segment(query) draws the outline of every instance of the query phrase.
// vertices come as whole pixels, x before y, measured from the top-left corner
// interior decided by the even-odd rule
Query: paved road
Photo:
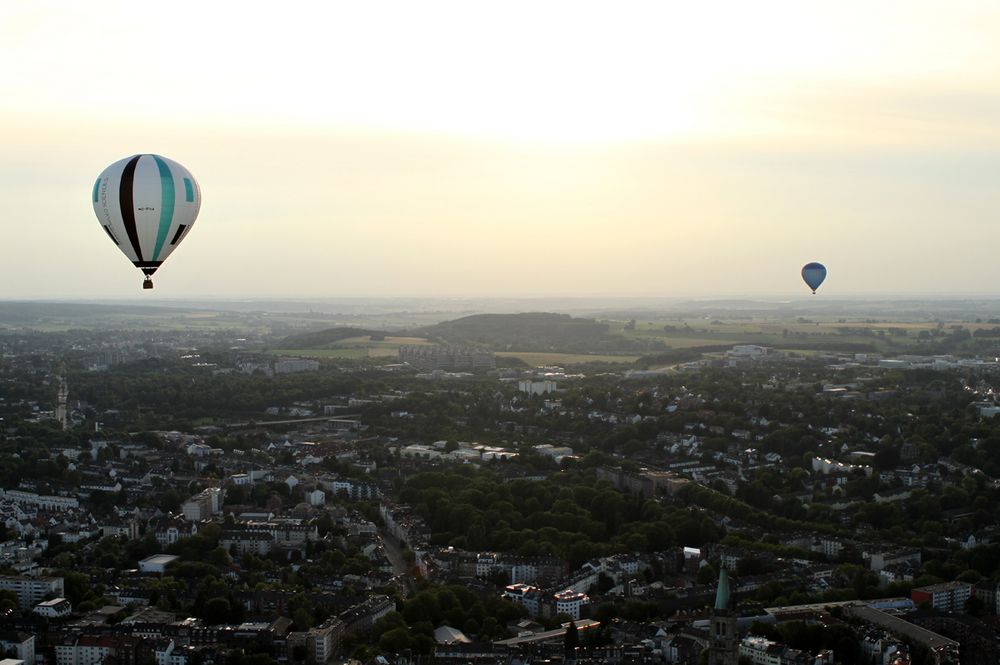
[[[394,574],[398,575],[405,583],[405,596],[409,596],[413,590],[413,582],[410,572],[410,568],[403,556],[397,540],[380,526],[379,529],[379,534],[383,542],[386,555],[392,566]]]

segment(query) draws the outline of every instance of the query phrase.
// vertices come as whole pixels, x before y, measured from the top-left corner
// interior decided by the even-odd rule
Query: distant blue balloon
[[[814,294],[825,279],[827,274],[827,269],[821,264],[817,262],[810,262],[805,265],[801,271],[802,278],[811,289]]]

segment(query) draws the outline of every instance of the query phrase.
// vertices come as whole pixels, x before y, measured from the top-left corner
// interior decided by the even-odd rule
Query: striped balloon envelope
[[[153,288],[151,277],[189,232],[200,210],[201,194],[198,184],[187,169],[173,160],[154,154],[139,154],[118,161],[105,168],[94,184],[92,198],[94,211],[105,232],[131,262],[145,274],[143,289]]]

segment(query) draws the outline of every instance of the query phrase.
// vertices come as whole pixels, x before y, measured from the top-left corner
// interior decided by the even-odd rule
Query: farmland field
[[[304,357],[322,359],[338,359],[357,360],[367,358],[394,358],[398,355],[396,349],[383,347],[379,348],[357,346],[355,347],[343,347],[323,349],[276,349],[267,351],[271,355],[279,356]]]
[[[530,365],[535,366],[562,365],[573,365],[589,363],[614,363],[629,364],[637,360],[638,356],[614,355],[582,354],[561,353],[504,351],[495,353],[499,357],[517,358]]]
[[[279,349],[269,351],[273,355],[284,355],[304,357],[357,360],[367,358],[393,358],[397,356],[399,347],[403,345],[426,345],[430,343],[424,338],[414,337],[387,336],[381,340],[374,341],[368,335],[342,339],[325,348],[305,349]]]

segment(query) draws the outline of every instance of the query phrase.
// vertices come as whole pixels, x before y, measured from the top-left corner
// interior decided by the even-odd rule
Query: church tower
[[[711,630],[708,665],[738,665],[739,654],[738,649],[739,644],[737,626],[737,619],[730,594],[728,575],[726,569],[720,571],[715,604],[712,615],[711,624]]]
[[[68,386],[64,377],[59,375],[59,385],[57,397],[57,406],[54,415],[56,420],[60,423],[63,430],[66,430],[68,426],[68,411],[67,407],[68,397]]]

